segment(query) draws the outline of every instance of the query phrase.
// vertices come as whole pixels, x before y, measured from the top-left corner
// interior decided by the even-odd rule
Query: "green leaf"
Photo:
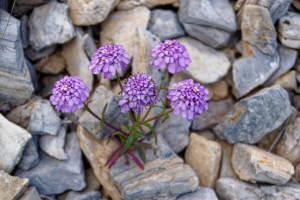
[[[166,114],[162,122],[163,124],[168,118],[169,120],[169,114]]]
[[[157,135],[153,127],[148,123],[145,123],[141,124],[147,127],[153,132],[155,139],[155,144],[157,144]]]
[[[164,109],[163,108],[165,107],[161,106],[154,105],[154,106],[151,107],[156,107]]]
[[[123,92],[121,91],[117,94],[119,95]]]
[[[163,77],[161,77],[162,82],[165,78],[164,75]]]
[[[124,124],[125,127],[131,132],[132,132],[132,130],[129,126],[128,124]]]
[[[141,146],[147,148],[152,148],[152,145],[149,143],[140,143]]]
[[[104,107],[104,108],[102,112],[102,118],[105,122],[105,113],[107,108],[108,102]]]
[[[108,145],[112,137],[109,137],[108,141],[107,141],[106,145]]]
[[[136,131],[138,127],[140,122],[141,114],[138,114],[137,120],[135,124],[133,126],[132,131],[135,132],[136,132]]]
[[[120,153],[120,156],[124,154],[128,149],[131,145],[133,140],[134,135],[132,134],[130,134],[123,147]]]
[[[130,120],[131,120],[130,116],[127,112],[127,114],[124,114],[123,117],[125,117],[129,119]]]
[[[163,89],[168,90],[168,88],[162,87],[164,88],[160,88]]]
[[[146,162],[146,159],[145,154],[141,146],[138,142],[134,141],[134,145],[138,152],[139,156],[144,163]]]
[[[106,128],[102,120],[100,123],[100,125],[101,127],[106,130]]]
[[[164,113],[166,108],[166,104],[165,103],[162,99],[162,98],[159,97],[163,105],[162,108],[163,106],[163,111],[160,113]]]

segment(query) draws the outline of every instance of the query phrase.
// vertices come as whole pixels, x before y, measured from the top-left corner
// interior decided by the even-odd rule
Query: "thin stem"
[[[135,121],[133,117],[132,110],[129,110],[130,120],[131,118],[132,126],[135,122]]]
[[[121,91],[123,91],[123,87],[119,76],[117,71],[116,74],[116,75],[118,83],[120,87]]]
[[[142,121],[141,124],[146,123],[153,120],[165,115],[170,113],[174,111],[173,110],[172,108],[171,110],[160,114],[145,121]]]
[[[2,35],[0,42],[1,43],[3,39],[7,28],[11,17],[12,16],[12,12],[13,12],[16,0],[15,0],[13,4],[13,5],[10,16],[9,15],[8,21],[6,25],[5,29]]]

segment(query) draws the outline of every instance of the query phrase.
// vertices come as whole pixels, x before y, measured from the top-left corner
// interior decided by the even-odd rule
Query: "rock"
[[[34,187],[29,187],[19,199],[20,200],[41,200],[41,199],[38,193]]]
[[[82,37],[82,45],[88,57],[90,58],[94,56],[94,53],[97,49],[97,47],[95,43],[93,38],[88,34],[84,34]]]
[[[158,142],[155,146],[153,138],[151,141],[153,149],[145,149],[146,161],[144,165],[144,170],[140,169],[131,159],[128,165],[124,165],[125,160],[124,155],[113,165],[110,172],[110,176],[115,185],[118,187],[123,199],[176,199],[176,197],[182,194],[195,191],[199,185],[198,179],[194,171],[189,166],[184,164],[183,160],[178,157],[169,147],[160,134],[158,137]],[[138,156],[136,151],[134,156]]]
[[[122,45],[125,50],[131,57],[133,53],[135,33],[136,27],[141,26],[146,28],[150,17],[150,11],[145,7],[136,7],[131,10],[125,11],[119,11],[111,13],[110,15],[101,25],[102,30],[100,34],[101,46],[108,44],[117,44]]]
[[[298,71],[296,77],[298,83],[300,83],[300,73]]]
[[[27,187],[29,183],[29,180],[26,178],[22,178],[11,176],[3,171],[1,169],[0,171],[0,193],[1,199],[6,200],[17,200],[23,194]]]
[[[82,37],[83,33],[81,29],[77,27],[76,30],[76,37],[69,42],[63,45],[63,49],[61,54],[62,56],[65,60],[67,64],[67,68],[66,68],[68,72],[71,76],[75,76],[76,75],[80,77],[82,81],[86,84],[90,91],[92,91],[93,81],[93,76],[92,72],[88,69],[88,66],[90,62],[85,53],[82,43]]]
[[[300,163],[298,163],[298,164],[295,168],[295,175],[294,175],[297,181],[300,181]]]
[[[217,180],[218,176],[222,153],[221,147],[218,143],[214,141],[210,141],[203,137],[199,135],[192,133],[190,137],[190,143],[187,148],[185,152],[185,163],[191,166],[196,173],[199,179],[199,186],[205,187],[214,188],[215,182]]]
[[[296,90],[297,88],[297,83],[296,76],[297,72],[294,70],[290,70],[292,71],[289,71],[275,80],[274,83],[274,84],[278,84],[282,86],[284,89],[289,90]]]
[[[28,47],[29,40],[28,27],[28,17],[27,15],[23,15],[20,20],[21,24],[20,25],[20,35],[22,43],[22,46],[24,49]]]
[[[290,104],[289,98],[287,93],[280,85],[276,85],[269,88],[266,88],[255,94],[247,98],[241,100],[235,104],[233,108],[222,120],[214,129],[214,133],[222,140],[226,139],[230,144],[240,142],[251,144],[256,144],[263,136],[269,133],[277,128],[291,115],[292,111]]]
[[[23,170],[28,170],[36,166],[39,162],[38,150],[38,146],[39,136],[37,135],[33,135],[31,139],[27,144],[24,149],[23,153],[22,158],[18,164],[17,167]]]
[[[68,6],[62,3],[59,3],[55,1],[51,1],[51,2],[35,8],[30,16],[28,23],[29,31],[29,43],[33,48],[34,50],[38,51],[46,47],[56,44],[62,44],[67,42],[71,40],[75,35],[75,31],[71,21],[68,15]]]
[[[69,13],[71,19],[74,25],[79,26],[85,26],[94,25],[98,24],[102,22],[106,19],[108,15],[114,8],[119,2],[121,0],[90,0],[87,2],[84,0],[67,0],[66,4],[68,5],[70,10]]]
[[[0,59],[0,91],[1,89],[0,98],[0,102],[8,102],[12,105],[18,105],[22,104],[29,98],[32,93],[34,89],[31,80],[29,71],[26,65],[26,61],[24,60],[24,56],[20,34],[20,21],[13,17],[11,17],[8,26],[6,27],[8,19],[10,16],[10,14],[0,9],[0,32],[3,33],[5,29],[6,31],[2,41],[0,45],[1,52]]]
[[[37,75],[37,73],[35,69],[28,59],[25,58],[26,65],[29,71],[31,79],[31,81],[33,85],[34,86],[35,86]]]
[[[39,71],[46,74],[58,74],[64,71],[66,67],[66,61],[61,57],[59,52],[53,54],[48,57],[43,58],[40,60],[35,64],[34,63],[34,68]]]
[[[226,115],[232,108],[233,107],[234,103],[233,99],[228,98],[223,100],[217,101],[209,101],[208,104],[209,109],[201,114],[200,116],[196,116],[192,123],[191,129],[193,130],[197,130],[202,131],[200,130],[209,129],[215,127]]]
[[[134,7],[141,6],[145,6],[149,8],[152,8],[156,6],[171,4],[178,3],[179,0],[121,0],[121,2],[117,5],[117,9],[120,10],[130,10],[134,8]]]
[[[11,107],[8,102],[0,102],[0,111],[8,111],[12,108]]]
[[[4,10],[8,12],[9,10],[8,11],[9,7],[9,2],[10,4],[9,0],[4,0],[0,2],[0,9]]]
[[[220,100],[226,98],[228,95],[228,87],[227,83],[223,80],[219,80],[218,82],[212,84],[213,94],[212,100],[217,100],[215,101]]]
[[[56,44],[48,47],[46,47],[38,51],[36,51],[30,46],[29,45],[27,49],[25,49],[25,53],[26,57],[30,59],[31,61],[35,61],[43,58],[48,56],[54,52],[57,46]]]
[[[49,156],[40,150],[39,153],[40,161],[38,165],[28,171],[24,171],[20,169],[15,170],[14,175],[21,177],[27,177],[30,181],[30,185],[36,188],[39,193],[46,195],[59,194],[67,190],[79,191],[85,188],[83,165],[81,152],[76,133],[68,133],[66,139],[65,151],[68,157],[68,160],[62,161],[56,159]]]
[[[203,84],[207,84],[216,82],[226,75],[230,67],[230,62],[224,53],[215,50],[205,45],[200,42],[193,39],[187,37],[183,37],[178,39],[179,42],[185,46],[190,57],[192,61],[185,73],[196,81]]]
[[[300,10],[300,1],[298,0],[293,0],[292,3],[293,6],[298,10]]]
[[[300,24],[300,14],[293,12],[287,12],[284,16],[280,18],[277,26],[278,36],[279,41],[280,39],[281,44],[287,47],[299,49],[297,48],[300,48],[300,37],[298,33],[299,28]]]
[[[261,182],[282,185],[286,184],[290,178],[294,175],[294,167],[290,162],[283,158],[271,153],[258,148],[256,146],[252,146],[240,143],[234,145],[232,157],[231,162],[232,162],[232,166],[235,172],[239,177],[242,180],[248,181],[256,183],[257,182]]]
[[[110,170],[105,164],[107,160],[113,152],[117,149],[118,145],[112,140],[107,146],[107,140],[101,139],[96,138],[80,125],[78,125],[76,130],[79,140],[82,151],[92,167],[95,175],[101,184],[106,195],[111,197],[114,200],[121,200],[122,197],[116,185],[112,181],[109,174]]]
[[[81,193],[77,192],[73,192],[73,191],[69,193],[65,200],[108,200],[99,193],[101,192],[96,191],[84,192],[86,193],[79,192]]]
[[[152,33],[157,36],[163,41],[167,39],[172,39],[184,36],[185,34],[184,30],[180,24],[178,17],[174,11],[169,10],[155,9],[151,11],[151,15],[148,26],[148,30]]]
[[[300,108],[300,95],[295,95],[292,100],[292,104],[295,108],[299,110]]]
[[[49,100],[39,98],[35,98],[25,104],[17,107],[13,109],[8,113],[6,117],[13,122],[24,128],[33,134],[46,135],[44,134],[53,135],[57,135],[60,127],[60,119],[56,112],[53,108]]]
[[[277,48],[280,58],[280,66],[271,76],[263,85],[263,86],[267,86],[271,85],[274,81],[282,75],[286,73],[295,65],[296,59],[298,55],[297,51],[289,48],[287,48],[279,44],[278,49]]]
[[[36,5],[39,4],[43,3],[46,0],[18,0],[18,2],[16,2],[15,7],[13,11],[13,13],[14,15],[22,12],[26,10],[30,9]]]
[[[209,130],[202,130],[204,131],[196,132],[191,132],[192,135],[192,133],[197,134],[207,139],[208,140],[216,141],[214,140],[216,139],[214,133]]]
[[[92,102],[89,104],[89,108],[97,115],[100,116],[102,115],[102,111],[106,104],[108,104],[106,109],[105,118],[107,122],[114,125],[114,126],[119,128],[119,124],[122,123],[120,124],[128,123],[129,121],[125,116],[124,118],[122,112],[121,114],[121,109],[118,103],[120,99],[120,96],[115,95],[110,91],[105,88],[106,87],[99,85],[95,90],[92,96],[91,97]],[[88,112],[86,110],[81,117],[79,119],[79,123],[92,134],[96,137],[100,139],[108,139],[110,135],[109,131],[111,131],[114,129],[108,128],[105,131],[100,125],[100,121],[93,116]]]
[[[198,199],[205,200],[218,200],[218,199],[214,190],[209,188],[206,188],[198,186],[197,190],[195,192],[189,193],[184,194],[179,196],[176,200],[200,200]]]
[[[269,197],[271,199],[299,199],[300,197],[300,189],[292,188],[293,187],[288,187],[270,186],[262,186],[261,189],[265,196],[265,197]]]
[[[62,74],[58,74],[60,75],[46,75],[42,78],[42,82],[44,86],[42,90],[42,94],[43,98],[45,96],[50,96],[52,93],[52,89],[54,86],[54,85],[56,82],[64,77]]]

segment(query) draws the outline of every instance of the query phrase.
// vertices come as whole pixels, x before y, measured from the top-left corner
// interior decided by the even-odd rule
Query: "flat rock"
[[[22,158],[18,164],[17,167],[23,170],[28,170],[36,166],[39,162],[38,150],[38,146],[39,136],[37,135],[33,135],[31,139],[27,144],[24,149],[23,153]]]
[[[190,137],[190,142],[186,150],[184,155],[185,163],[191,166],[191,167],[196,173],[199,179],[199,186],[213,188],[218,177],[220,164],[222,156],[222,148],[218,143],[214,141],[210,141],[203,137],[194,133],[192,133]]]
[[[188,37],[184,37],[177,40],[186,47],[188,53],[192,61],[185,73],[196,81],[203,84],[207,84],[216,82],[226,75],[229,69],[231,64],[227,57],[224,53],[217,51],[207,46],[196,40],[192,39]]]
[[[30,46],[29,45],[27,49],[25,49],[25,53],[26,57],[30,59],[31,61],[35,61],[41,59],[50,55],[56,50],[57,44],[47,47],[44,48],[38,51],[35,50]]]
[[[215,134],[222,140],[226,139],[230,144],[240,142],[251,144],[256,144],[263,136],[269,133],[277,128],[291,115],[292,111],[288,94],[280,85],[276,85],[269,88],[266,88],[255,94],[247,98],[245,98],[236,103],[233,108],[222,120],[217,126],[213,129]]]
[[[281,76],[275,80],[273,84],[277,84],[281,85],[284,89],[289,90],[296,90],[297,88],[297,83],[296,76],[297,72],[294,70],[290,70],[292,71],[289,71]]]
[[[66,67],[66,61],[60,56],[60,52],[57,52],[49,56],[43,58],[36,63],[34,64],[34,68],[39,71],[46,74],[58,74],[64,71]]]
[[[27,187],[29,183],[29,180],[26,178],[22,178],[11,176],[8,174],[1,170],[0,171],[0,193],[1,199],[6,200],[18,200],[21,195],[23,194]],[[35,199],[30,199],[33,200]]]
[[[82,157],[81,151],[76,133],[71,133],[67,134],[66,140],[65,151],[68,157],[68,160],[62,161],[56,159],[49,156],[40,149],[39,154],[40,161],[38,165],[28,171],[24,171],[20,169],[15,170],[14,174],[19,177],[28,178],[30,181],[30,185],[36,188],[39,193],[46,195],[58,194],[62,193],[67,190],[79,191],[85,188],[86,185],[84,179],[84,175]]]
[[[198,186],[197,190],[194,192],[184,194],[179,196],[176,200],[200,200],[198,199],[205,200],[218,200],[218,199],[214,190],[209,188],[206,188]]]
[[[97,47],[94,41],[93,37],[92,37],[87,33],[82,36],[82,45],[88,57],[90,58],[94,56],[94,53],[97,49]]]
[[[73,192],[73,191],[69,193],[65,200],[108,200],[100,194],[101,193],[97,191],[83,192],[85,193],[79,192]]]
[[[28,46],[29,41],[28,26],[28,17],[27,15],[23,15],[20,19],[21,24],[20,25],[20,35],[22,43],[22,47],[25,48],[29,47]]]
[[[41,200],[41,198],[37,191],[34,187],[29,187],[19,199],[20,200]]]
[[[174,4],[179,3],[179,0],[121,0],[121,2],[117,5],[117,9],[120,10],[130,10],[135,7],[140,6],[145,6],[149,8],[154,8],[152,7],[158,6],[170,4],[173,4],[174,7]]]
[[[219,80],[219,81],[212,84],[213,95],[212,100],[216,100],[216,101],[226,98],[228,95],[228,84],[223,80]]]

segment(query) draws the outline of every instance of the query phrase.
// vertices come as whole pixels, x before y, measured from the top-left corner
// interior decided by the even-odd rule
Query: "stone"
[[[23,104],[30,96],[34,90],[31,80],[29,71],[26,65],[26,61],[24,59],[24,55],[22,46],[22,42],[20,36],[20,21],[12,16],[6,29],[6,26],[10,15],[10,14],[0,9],[0,32],[2,33],[6,30],[0,45],[1,52],[0,59],[0,91],[1,89],[0,98],[0,102],[9,102],[9,104],[14,106]]]
[[[207,139],[207,140],[211,140],[214,141],[216,139],[215,136],[212,131],[208,130],[202,130],[204,131],[196,132],[191,132],[192,135],[192,133],[197,134]]]
[[[208,104],[209,109],[201,114],[200,116],[196,116],[194,120],[192,122],[191,129],[200,131],[206,129],[214,128],[226,115],[226,114],[230,112],[234,104],[234,100],[230,98],[228,98],[223,100],[217,101],[209,101]]]
[[[183,37],[178,39],[179,42],[186,47],[188,53],[192,61],[187,70],[186,74],[194,80],[203,84],[208,84],[216,82],[226,75],[229,69],[231,64],[226,55],[226,54],[215,50],[207,46],[196,40],[187,37]]]
[[[152,8],[156,6],[160,6],[170,4],[178,3],[180,1],[178,0],[121,0],[121,2],[117,5],[117,9],[120,10],[130,10],[134,8],[134,7],[141,6],[145,6],[149,8]]]
[[[18,164],[22,157],[23,151],[27,143],[31,138],[31,136],[29,132],[9,121],[4,117],[0,114],[0,170],[2,170],[6,172],[7,173],[11,173],[16,165]]]
[[[213,130],[217,137],[218,137],[222,140],[227,140],[230,144],[239,142],[251,144],[255,144],[265,135],[276,129],[283,124],[286,119],[291,115],[292,111],[288,94],[280,85],[277,85],[267,88],[266,88],[255,94],[247,98],[245,98],[236,103],[233,108],[222,120]]]
[[[37,7],[35,7],[28,21],[29,33],[29,43],[33,48],[34,50],[38,51],[46,47],[56,44],[62,44],[67,42],[71,40],[75,35],[75,31],[71,21],[68,15],[68,7],[66,4],[55,2],[57,1],[52,1],[48,3]]]
[[[32,8],[33,7],[44,2],[46,0],[18,0],[15,5],[15,7],[13,11],[13,13],[14,15],[22,12]]]
[[[57,135],[60,127],[60,119],[57,113],[53,108],[49,100],[39,98],[35,98],[25,104],[17,107],[11,110],[6,116],[9,120],[20,126],[24,128],[32,134],[36,134],[43,135],[47,134],[50,135]]]
[[[56,82],[64,77],[62,74],[58,74],[60,75],[46,75],[42,78],[42,82],[44,86],[42,90],[42,94],[43,98],[44,96],[48,96],[52,95],[52,89],[54,86],[54,85]]]
[[[94,56],[94,53],[97,49],[97,47],[95,43],[93,38],[88,34],[87,33],[82,36],[82,45],[88,57],[90,58]]]
[[[22,178],[11,176],[3,171],[1,169],[0,171],[0,193],[1,199],[6,200],[17,200],[23,194],[27,187],[29,183],[29,180],[26,178]]]
[[[66,65],[66,61],[61,57],[59,52],[57,52],[47,57],[43,58],[36,63],[34,64],[34,68],[39,71],[46,74],[53,74],[55,75],[65,71]]]
[[[0,102],[0,111],[8,111],[12,108],[11,107],[8,102]]]
[[[118,96],[113,94],[112,91],[108,90],[103,86],[99,85],[95,90],[92,96],[91,97],[92,102],[89,104],[89,108],[97,115],[100,116],[102,115],[102,111],[106,104],[108,104],[106,109],[105,118],[108,123],[112,124],[116,127],[119,128],[119,124],[129,123],[129,121],[125,116],[124,118],[122,112],[121,114],[121,109],[118,103],[121,98]],[[81,117],[79,119],[79,123],[92,134],[96,137],[100,139],[107,139],[111,136],[110,135],[109,131],[113,131],[114,130],[108,127],[105,131],[100,125],[100,121],[93,116],[88,112],[86,110]]]
[[[228,95],[228,87],[227,83],[223,80],[219,80],[219,81],[212,84],[213,94],[212,100],[216,100],[216,101],[226,98]]]
[[[25,53],[26,57],[30,59],[31,61],[35,61],[41,59],[50,55],[56,50],[57,45],[56,44],[48,47],[46,47],[38,51],[35,50],[30,46],[29,45],[27,49],[25,49]]]
[[[277,26],[278,38],[280,41],[282,45],[290,48],[299,49],[300,47],[300,37],[298,33],[299,28],[300,24],[300,14],[293,12],[288,11],[284,16],[280,18]]]
[[[300,73],[298,71],[296,77],[298,83],[300,83]]]
[[[92,168],[90,168],[85,170],[85,176],[86,188],[80,192],[98,191],[100,190],[101,185],[94,173]]]
[[[38,146],[39,136],[37,135],[33,135],[31,139],[27,144],[24,149],[22,157],[20,161],[17,166],[21,169],[24,170],[28,170],[36,166],[39,162],[38,150]]]
[[[101,193],[97,191],[93,191],[82,193],[83,192],[78,193],[80,192],[75,192],[71,191],[68,195],[65,200],[108,200],[100,194]],[[100,198],[101,197],[103,198]]]
[[[297,181],[300,181],[300,164],[299,162],[295,168],[295,175],[294,175]]]
[[[4,0],[0,2],[0,9],[4,10],[8,12],[9,10],[8,11],[9,7],[9,3],[10,4],[9,0]]]
[[[33,187],[29,187],[19,199],[20,200],[41,200],[41,198],[38,193],[36,189]]]
[[[293,6],[298,10],[300,10],[300,1],[298,0],[293,0],[292,3]]]
[[[83,0],[67,0],[66,4],[68,5],[69,9],[69,14],[72,21],[74,25],[79,26],[87,26],[99,24],[105,20],[109,14],[115,7],[120,1],[121,0],[91,0],[87,1]]]
[[[20,35],[22,43],[22,46],[24,49],[28,47],[29,40],[28,27],[28,17],[27,15],[23,15],[20,20],[21,24],[20,25]]]
[[[285,185],[294,174],[294,168],[292,164],[287,160],[281,157],[259,148],[255,146],[248,145],[240,143],[236,143],[234,146],[232,156],[231,163],[232,161],[232,166],[235,172],[241,180],[249,181],[254,183],[261,182],[279,185]]]
[[[260,190],[261,189],[265,196],[265,197],[269,197],[271,199],[299,199],[300,197],[300,189],[298,188],[287,187],[271,186],[261,186]]]
[[[299,110],[300,108],[300,95],[295,95],[292,99],[292,104],[295,108]]]
[[[93,81],[93,76],[92,71],[88,69],[88,65],[90,64],[89,60],[87,57],[83,47],[82,42],[83,31],[78,26],[76,29],[76,34],[75,38],[70,41],[70,42],[63,44],[63,49],[61,55],[65,60],[67,64],[66,70],[71,76],[75,76],[75,75],[79,76],[89,89],[91,91],[92,91]]]
[[[285,47],[281,45],[279,45],[277,49],[280,57],[280,65],[279,67],[262,86],[266,86],[265,87],[270,85],[278,78],[289,71],[291,69],[292,69],[295,64],[298,54],[298,53],[296,50]]]
[[[67,135],[66,140],[65,151],[68,157],[68,160],[62,161],[56,159],[49,156],[41,150],[39,150],[39,155],[40,161],[38,165],[28,171],[24,171],[20,169],[15,170],[14,175],[19,177],[28,178],[30,181],[30,185],[36,188],[39,193],[46,195],[60,194],[67,190],[80,191],[85,188],[84,174],[83,167],[82,156],[78,140],[77,134],[73,132],[68,134]]]
[[[184,155],[185,163],[191,166],[196,173],[199,180],[199,186],[213,188],[218,177],[219,169],[222,156],[222,151],[221,147],[217,142],[208,140],[202,136],[192,133],[190,137],[190,142],[186,150]]]
[[[25,58],[26,65],[29,71],[31,79],[31,81],[33,85],[34,87],[36,82],[37,77],[37,73],[35,69],[29,60]]]
[[[296,76],[297,72],[294,70],[290,70],[292,71],[289,71],[281,76],[275,80],[273,84],[277,84],[281,85],[284,89],[289,90],[296,90],[297,88],[297,83]]]
[[[119,11],[111,13],[107,19],[101,24],[102,31],[100,32],[100,36],[101,46],[108,44],[118,44],[122,45],[126,52],[132,57],[133,54],[134,42],[136,27],[141,26],[145,28],[147,27],[150,16],[150,12],[148,8],[141,6],[143,7],[137,7],[127,11]]]
[[[195,192],[189,193],[184,194],[179,196],[176,200],[200,200],[198,199],[205,200],[218,200],[218,199],[214,190],[209,188],[206,188],[198,186],[197,190]]]
[[[167,39],[172,39],[184,36],[185,34],[184,30],[181,25],[178,18],[177,14],[171,10],[170,10],[155,9],[151,11],[151,14],[148,26],[148,30],[152,33],[157,36],[163,41]]]

